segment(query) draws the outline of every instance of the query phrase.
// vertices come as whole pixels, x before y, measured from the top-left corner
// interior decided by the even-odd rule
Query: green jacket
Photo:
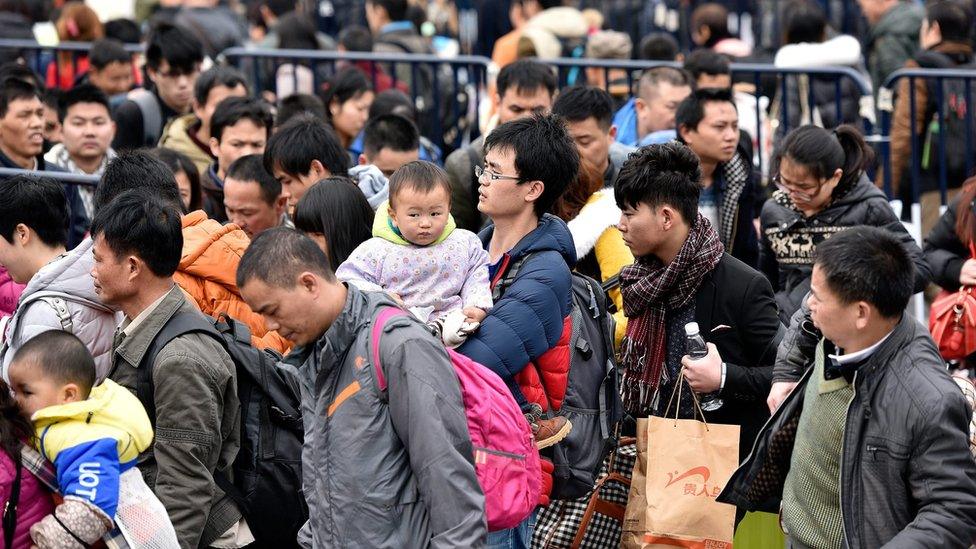
[[[884,80],[893,72],[903,67],[906,63],[919,48],[919,36],[921,24],[924,17],[924,10],[915,4],[902,1],[884,14],[880,21],[869,29],[866,48],[868,69],[875,92],[884,84]]]
[[[215,470],[229,474],[240,445],[240,403],[237,395],[235,366],[227,353],[218,342],[203,334],[188,334],[174,339],[160,350],[152,365],[156,414],[156,438],[151,448],[139,457],[138,467],[146,482],[166,508],[183,549],[209,546],[240,519],[241,513],[232,502],[217,486],[213,477]],[[175,284],[157,307],[125,338],[114,345],[112,380],[138,395],[138,369],[151,344],[170,318],[178,313],[198,311]]]

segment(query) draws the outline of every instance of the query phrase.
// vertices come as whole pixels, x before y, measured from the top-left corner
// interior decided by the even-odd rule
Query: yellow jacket
[[[55,465],[60,490],[66,498],[73,497],[87,501],[105,512],[108,517],[114,517],[119,496],[119,475],[135,465],[139,455],[150,447],[153,437],[150,420],[138,398],[126,389],[108,379],[92,389],[88,399],[61,405],[51,406],[37,411],[32,418],[37,434],[39,449],[44,456]]]

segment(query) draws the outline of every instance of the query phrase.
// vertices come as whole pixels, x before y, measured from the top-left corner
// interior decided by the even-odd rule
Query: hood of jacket
[[[244,252],[250,243],[246,234],[234,224],[223,225],[218,222],[208,218],[204,211],[198,210],[183,216],[182,222],[184,243],[182,256],[178,269],[182,273],[220,284],[236,295],[240,295],[236,283],[236,268]]]
[[[791,68],[800,67],[843,66],[857,66],[863,61],[861,44],[855,37],[848,35],[840,35],[820,43],[803,43],[789,44],[782,47],[776,52],[774,63],[776,67]]]
[[[868,34],[869,42],[874,40],[883,35],[889,34],[918,35],[922,19],[924,18],[924,13],[921,7],[911,2],[899,2],[883,15],[876,25],[870,27]]]
[[[569,267],[573,268],[577,262],[576,247],[571,233],[566,223],[561,219],[551,214],[544,214],[539,220],[538,226],[519,241],[513,249],[507,253],[513,261],[528,254],[549,251],[555,251],[563,257]],[[493,235],[494,225],[492,224],[482,230],[479,236],[485,248],[487,249]]]
[[[569,221],[567,225],[570,231],[574,242],[577,259],[581,259],[592,250],[601,236],[608,228],[613,227],[618,223],[621,216],[621,211],[617,205],[612,190],[605,190],[594,193],[575,218]]]
[[[403,238],[400,232],[392,225],[392,221],[389,215],[389,201],[383,201],[377,208],[372,227],[372,236],[384,239],[394,244],[408,246],[414,245]],[[458,227],[453,216],[449,214],[447,223],[442,233],[435,242],[429,245],[435,245],[444,241]]]
[[[99,385],[93,387],[87,399],[66,404],[47,407],[37,411],[32,418],[46,455],[50,457],[56,456],[58,452],[84,442],[111,437],[117,438],[120,462],[126,463],[136,459],[140,453],[149,448],[153,438],[153,430],[146,412],[136,396],[128,390],[108,378]],[[63,423],[63,427],[56,430],[48,428]],[[119,432],[128,436],[118,436]]]
[[[362,191],[371,207],[376,210],[388,199],[389,193],[389,179],[374,165],[369,164],[356,166],[348,170],[349,177],[356,182],[361,191]]]
[[[101,301],[95,292],[93,280],[90,274],[94,263],[92,254],[93,240],[85,239],[77,247],[42,267],[28,283],[21,296],[21,300],[28,298],[31,294],[41,291],[57,291],[80,299],[100,305]]]
[[[572,7],[555,7],[544,10],[533,17],[528,21],[526,28],[540,28],[548,31],[558,38],[581,38],[586,36],[589,26],[581,11]]]

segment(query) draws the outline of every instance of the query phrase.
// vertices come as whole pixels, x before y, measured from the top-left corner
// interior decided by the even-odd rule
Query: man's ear
[[[318,159],[314,159],[310,165],[309,173],[314,176],[316,181],[323,179],[331,175],[329,171]]]
[[[219,149],[219,142],[216,138],[211,136],[209,142],[211,153],[215,156],[217,156]]]
[[[864,329],[868,324],[873,316],[877,315],[878,311],[866,302],[861,301],[856,304],[857,316],[855,320],[855,324],[858,329]]]
[[[298,286],[314,297],[317,297],[321,290],[321,280],[313,273],[306,271],[300,274],[298,278]]]
[[[12,236],[13,236],[12,244],[16,244],[19,243],[20,247],[26,247],[31,241],[33,236],[30,229],[27,225],[21,223],[16,226]]]
[[[609,130],[608,135],[611,140],[611,141],[615,141],[618,131],[618,129],[616,125],[611,125],[610,129]]]
[[[287,197],[280,195],[274,201],[273,207],[276,213],[279,217],[283,214],[287,207]]]
[[[545,184],[539,180],[536,180],[529,182],[523,184],[526,185],[530,188],[525,198],[525,202],[534,202],[539,199],[544,192],[545,188]]]

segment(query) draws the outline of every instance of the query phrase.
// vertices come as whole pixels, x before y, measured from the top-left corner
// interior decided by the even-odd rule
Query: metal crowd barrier
[[[91,175],[85,175],[62,172],[39,170],[31,170],[8,168],[0,167],[0,180],[21,175],[36,178],[49,178],[64,184],[92,187],[96,187],[101,179],[97,176]]]
[[[908,79],[909,85],[909,97],[895,97],[889,104],[882,105],[881,134],[891,137],[894,110],[898,101],[909,101],[910,157],[905,172],[909,177],[911,203],[918,203],[922,191],[923,159],[926,154],[926,137],[935,133],[935,164],[938,168],[938,188],[942,205],[947,205],[947,193],[949,188],[958,188],[963,181],[947,181],[953,175],[948,173],[946,123],[947,109],[956,108],[965,113],[965,130],[964,163],[966,175],[973,175],[976,147],[973,93],[976,70],[944,69],[901,69],[891,74],[886,80],[884,89],[896,91],[902,80]],[[884,168],[884,188],[890,197],[901,182],[892,180],[892,154],[890,140],[882,145],[882,160]],[[917,79],[925,79],[929,91],[927,104],[918,104],[915,87]],[[946,88],[954,83],[956,88],[961,84],[962,98]],[[922,129],[917,126],[917,114],[922,109],[924,121]],[[933,142],[928,141],[928,154],[931,155]]]
[[[32,40],[0,38],[0,51],[6,53],[15,52],[24,59],[25,65],[42,77],[46,79],[49,67],[53,62],[55,81],[60,81],[62,67],[58,60],[69,55],[73,74],[78,75],[78,65],[80,60],[88,54],[92,44],[88,42],[63,42],[54,46],[42,45]],[[145,50],[141,44],[124,44],[125,50],[135,55],[140,54]]]
[[[424,134],[450,149],[458,148],[468,139],[477,136],[477,107],[487,87],[487,71],[490,60],[484,57],[462,56],[447,59],[432,55],[370,53],[309,50],[260,50],[245,48],[233,48],[224,51],[221,56],[247,74],[257,90],[275,91],[283,85],[291,91],[319,93],[326,79],[346,66],[356,66],[365,72],[376,85],[383,79],[391,87],[399,88],[413,98],[417,108],[418,124]]]

